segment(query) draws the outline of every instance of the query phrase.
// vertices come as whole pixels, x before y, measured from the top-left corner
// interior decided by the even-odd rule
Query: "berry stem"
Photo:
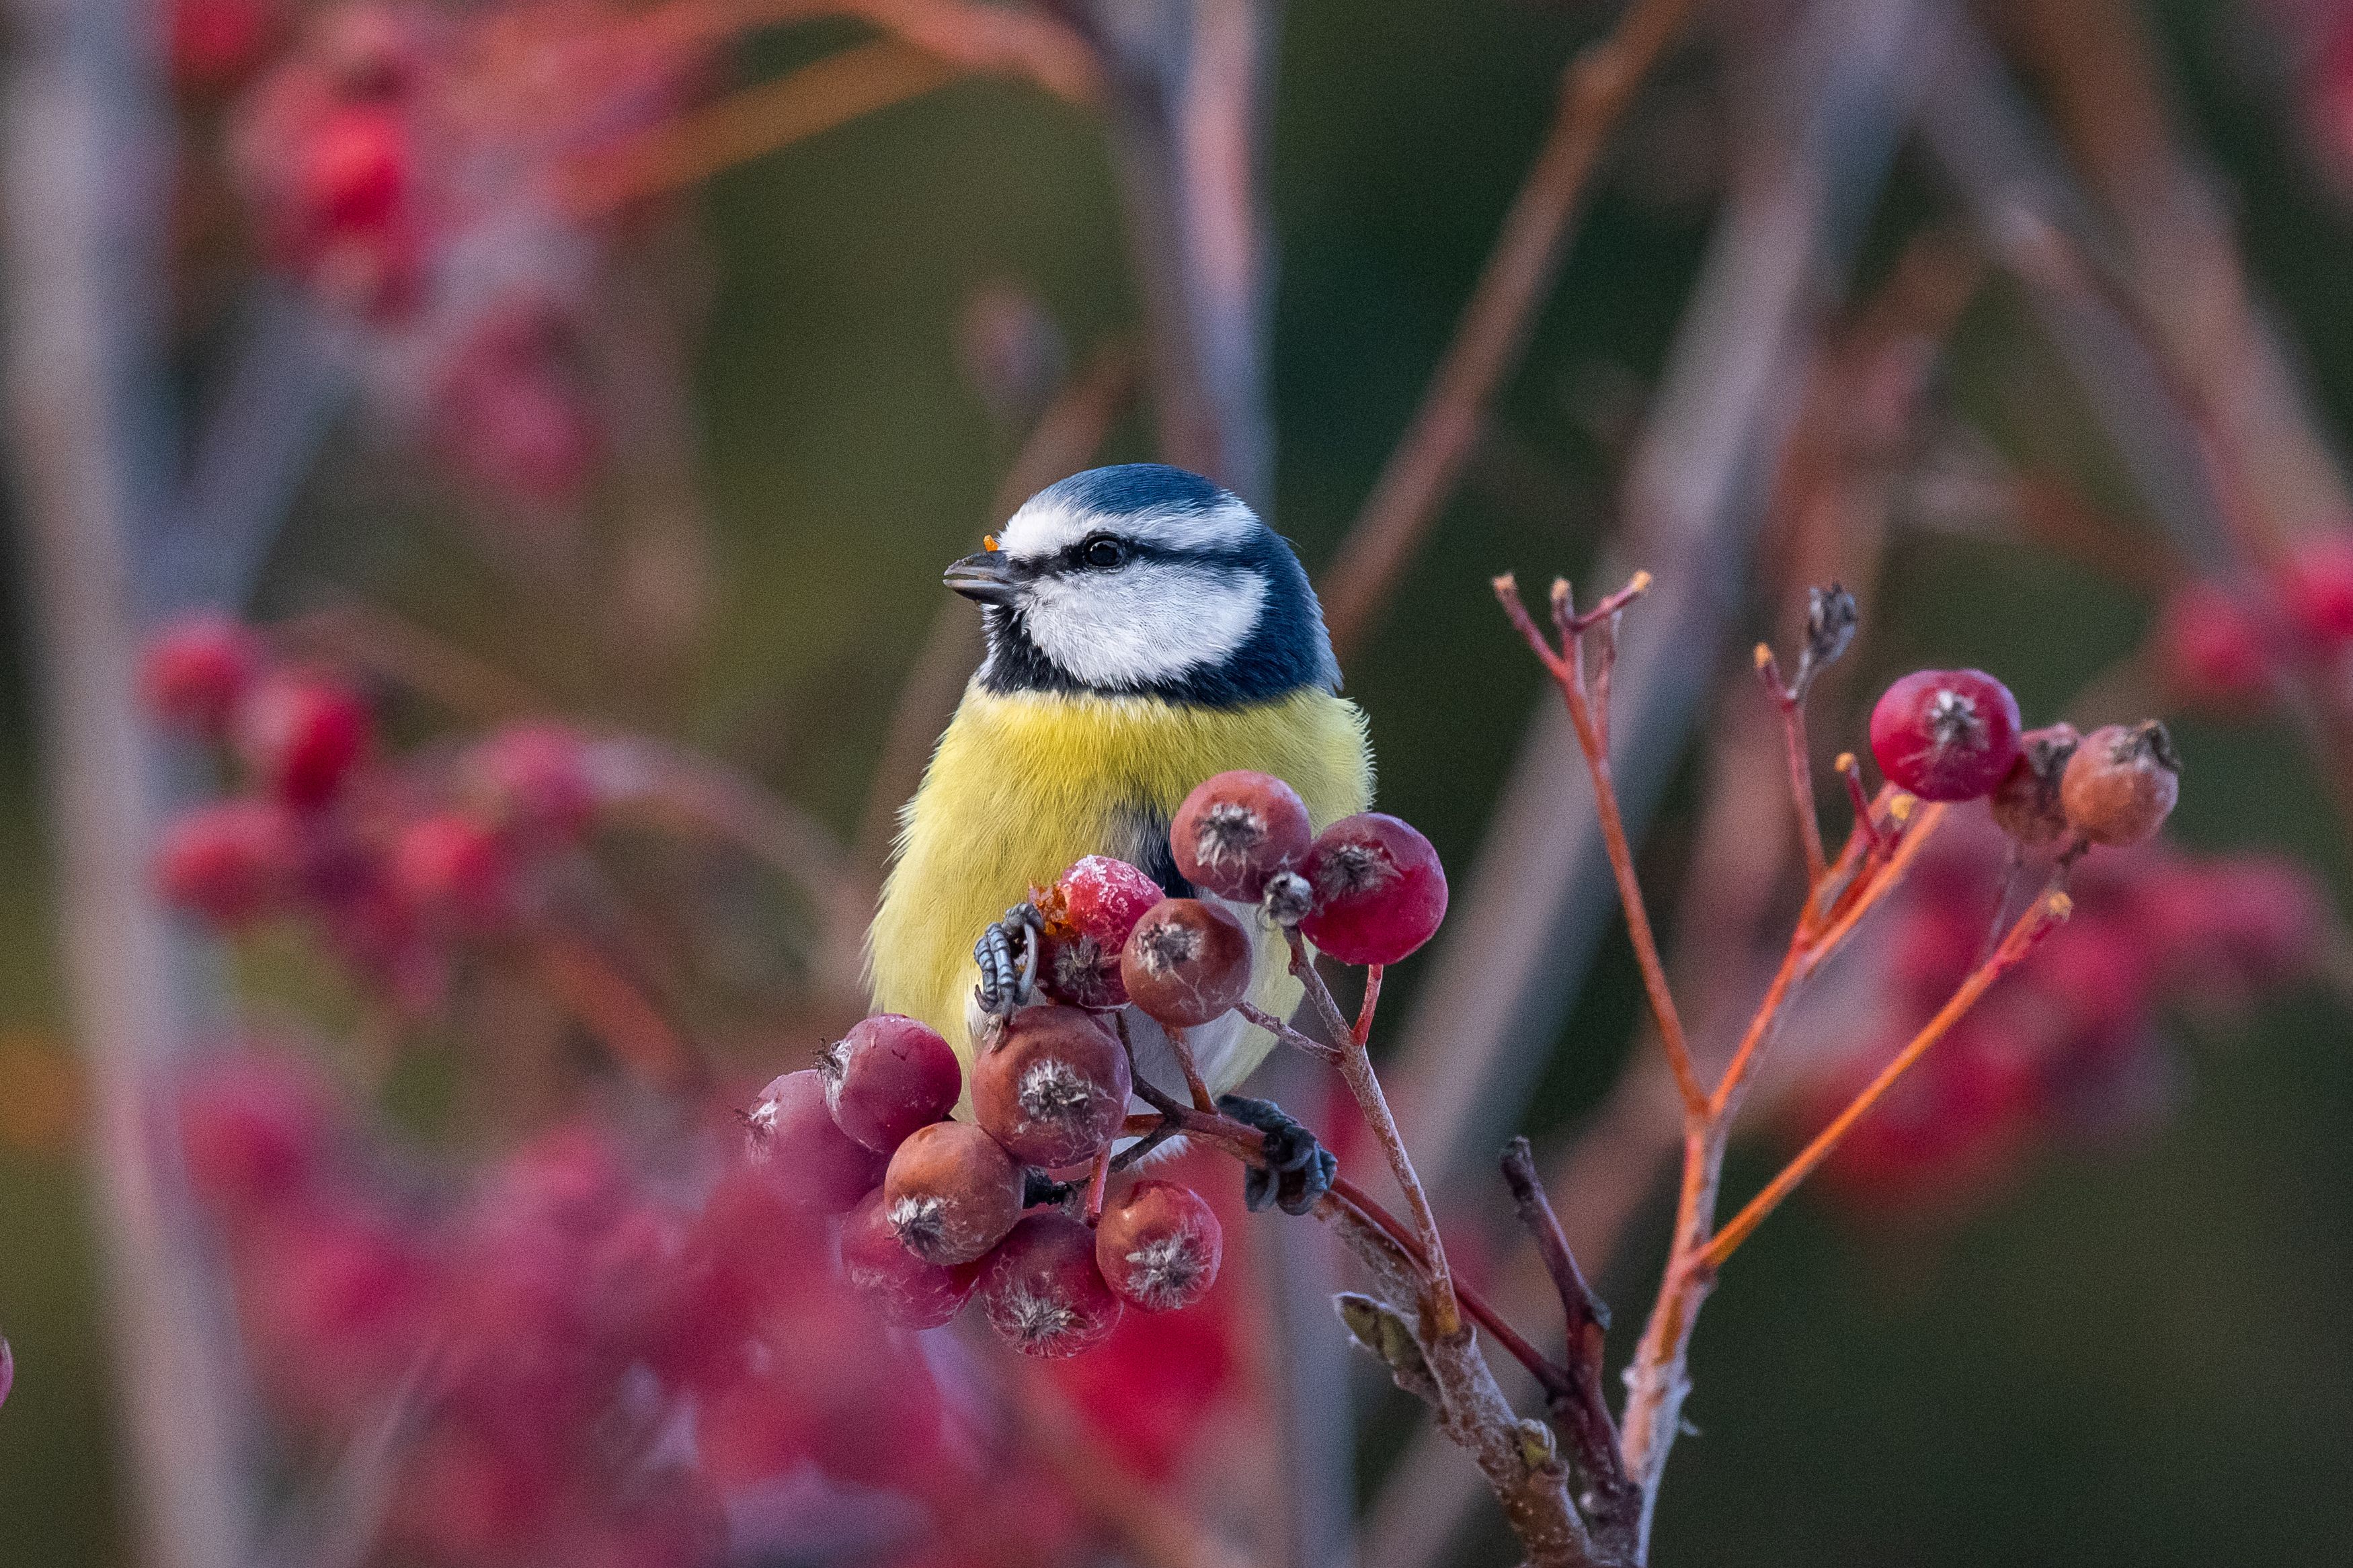
[[[1171,1050],[1186,1083],[1194,1109],[1206,1113],[1216,1110],[1215,1098],[1200,1073],[1184,1028],[1173,1026],[1164,1026]]]
[[[1367,965],[1364,992],[1352,1037],[1356,1047],[1361,1050],[1366,1047],[1382,986],[1386,965],[1379,963]]]
[[[699,1050],[670,1023],[638,985],[588,944],[566,936],[542,934],[528,942],[527,962],[543,984],[602,1039],[615,1058],[659,1088],[684,1093],[709,1081],[708,1066]]]
[[[1807,739],[1804,694],[1783,683],[1777,661],[1768,645],[1759,642],[1755,654],[1757,672],[1781,721],[1789,786],[1806,862],[1810,893],[1820,888],[1828,870],[1815,800]]]

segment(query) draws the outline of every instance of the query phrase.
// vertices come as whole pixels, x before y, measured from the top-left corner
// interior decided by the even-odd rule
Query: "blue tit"
[[[1221,771],[1250,768],[1284,779],[1301,795],[1317,828],[1368,807],[1374,777],[1364,714],[1336,692],[1341,679],[1317,600],[1293,549],[1237,497],[1195,473],[1140,463],[1090,470],[1047,488],[1020,507],[988,550],[951,565],[945,585],[982,605],[987,649],[902,816],[892,865],[867,943],[868,975],[875,1007],[920,1018],[947,1037],[969,1066],[982,1024],[975,941],[1007,911],[1087,854],[1113,855],[1145,868],[1174,896],[1193,896],[1176,870],[1166,835],[1171,819],[1196,784]],[[1213,1091],[1230,1090],[1265,1057],[1272,1037],[1234,1015],[1187,1033],[1186,1042]],[[1256,910],[1237,910],[1258,945],[1252,1001],[1276,1016],[1288,1016],[1301,999],[1284,943]],[[1132,1007],[1124,1019],[1142,1074],[1180,1096],[1183,1085],[1164,1032]]]

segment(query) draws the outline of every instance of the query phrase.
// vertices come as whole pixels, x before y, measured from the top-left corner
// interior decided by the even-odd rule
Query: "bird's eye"
[[[1083,549],[1083,559],[1088,565],[1098,568],[1112,568],[1122,564],[1127,557],[1127,549],[1122,542],[1110,536],[1096,536],[1086,542]]]

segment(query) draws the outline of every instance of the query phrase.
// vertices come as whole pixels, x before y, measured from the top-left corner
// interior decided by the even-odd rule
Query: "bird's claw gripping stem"
[[[987,927],[973,949],[980,973],[977,994],[982,1011],[999,1016],[1008,1016],[1030,1001],[1039,964],[1042,917],[1035,905],[1026,902],[1008,909],[1004,918]]]
[[[1320,1144],[1313,1132],[1271,1102],[1228,1093],[1218,1100],[1218,1107],[1226,1116],[1262,1132],[1264,1163],[1246,1169],[1244,1195],[1247,1209],[1256,1213],[1271,1204],[1293,1216],[1308,1213],[1330,1188],[1338,1173],[1336,1158]]]

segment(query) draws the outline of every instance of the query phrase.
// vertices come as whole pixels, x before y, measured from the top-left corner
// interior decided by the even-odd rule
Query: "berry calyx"
[[[2002,683],[1979,670],[1919,670],[1898,679],[1879,698],[1870,720],[1870,744],[1882,773],[1894,785],[1926,801],[1961,801],[1989,795],[2003,779],[2019,755],[2021,721],[2015,699]]]
[[[1316,838],[1300,869],[1312,889],[1313,908],[1300,923],[1300,931],[1322,952],[1345,964],[1393,963],[1404,959],[1427,942],[1441,924],[1448,904],[1448,887],[1442,866],[1429,839],[1402,820],[1381,813],[1364,813],[1337,821]]]
[[[1095,1231],[1097,1264],[1110,1288],[1126,1302],[1148,1310],[1171,1310],[1192,1305],[1205,1296],[1217,1279],[1222,1253],[1222,1229],[1211,1206],[1193,1189],[1165,1180],[1140,1181],[1106,1207]]]
[[[782,1075],[769,1084],[746,1117],[748,1161],[766,1178],[768,1188],[787,1205],[838,1215],[849,1209],[884,1177],[884,1158],[842,1133],[827,1108],[823,1079],[814,1068]]]
[[[2070,826],[2090,843],[2117,847],[2140,843],[2156,834],[2178,801],[2179,763],[2164,724],[2152,719],[2133,726],[2109,725],[2086,735],[2065,767],[2061,788],[2061,801]]]
[[[1068,1357],[1087,1349],[1109,1334],[1122,1315],[1122,1302],[1106,1282],[1096,1262],[1095,1237],[1083,1224],[1058,1211],[1046,1211],[1023,1219],[989,1258],[983,1272],[978,1299],[992,1327],[1017,1352],[1044,1358]]]
[[[2060,796],[2062,775],[2082,740],[2072,725],[2062,722],[2027,732],[2021,739],[2021,754],[1989,800],[1993,820],[2021,846],[2036,849],[2056,842],[2070,831]]]
[[[1164,1026],[1192,1027],[1224,1015],[1247,995],[1252,975],[1252,943],[1240,920],[1221,906],[1190,899],[1167,899],[1159,903],[1136,924],[1122,952],[1122,980],[1133,1003]]]
[[[1067,1006],[1034,1005],[1013,1014],[997,1041],[980,1055],[972,1072],[974,1112],[977,1124],[1021,1163],[1055,1170],[1091,1160],[1121,1132],[1132,1088],[1132,1073],[1124,1047],[1093,1015]]]
[[[1257,902],[1270,877],[1296,865],[1308,850],[1314,831],[1307,808],[1288,783],[1265,773],[1240,770],[1217,774],[1193,788],[1174,818],[1168,837],[1177,873],[1203,892],[1241,902]]]
[[[920,1258],[946,1268],[971,1262],[987,1254],[1010,1233],[1020,1217],[1024,1184],[1021,1171],[1010,1154],[985,1131],[971,1123],[942,1121],[915,1131],[892,1154],[883,1182],[885,1216],[902,1245]]]
[[[226,733],[238,701],[262,667],[265,658],[259,640],[249,629],[222,616],[198,615],[165,627],[148,643],[142,658],[140,682],[142,700],[155,717],[203,736],[216,739]]]
[[[940,1326],[952,1320],[976,1289],[979,1270],[976,1265],[941,1266],[917,1257],[903,1246],[887,1216],[885,1194],[879,1189],[860,1200],[843,1220],[839,1241],[844,1275],[851,1288],[875,1304],[886,1321],[894,1327],[919,1330]]]
[[[888,1013],[862,1019],[824,1054],[819,1065],[830,1112],[842,1131],[865,1147],[886,1156],[919,1128],[948,1117],[963,1089],[963,1070],[954,1050],[940,1035],[917,1020]]]

